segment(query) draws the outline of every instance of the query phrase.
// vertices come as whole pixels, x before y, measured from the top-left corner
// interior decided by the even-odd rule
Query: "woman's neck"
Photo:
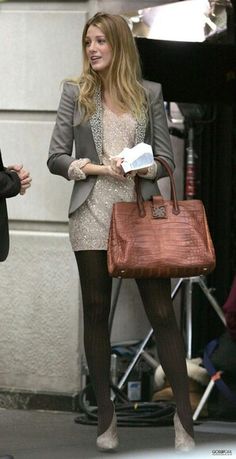
[[[125,113],[127,110],[122,109],[122,105],[120,104],[119,103],[114,95],[107,86],[102,84],[102,102],[113,112],[118,115]]]
[[[111,94],[110,92],[105,90],[102,94],[102,100],[105,105],[114,113],[118,115],[120,115],[126,112],[127,111],[123,110]]]

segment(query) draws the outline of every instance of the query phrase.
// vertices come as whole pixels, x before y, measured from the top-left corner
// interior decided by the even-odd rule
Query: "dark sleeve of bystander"
[[[0,153],[0,262],[4,261],[7,257],[9,250],[9,239],[8,218],[6,202],[6,198],[9,198],[17,195],[20,191],[21,187],[21,183],[17,173],[13,171],[8,171],[4,166],[2,161],[1,152]]]
[[[15,196],[20,192],[21,185],[20,178],[19,178],[17,173],[13,171],[9,171],[5,168],[4,168],[1,155],[1,151],[0,154],[0,198],[7,198]]]

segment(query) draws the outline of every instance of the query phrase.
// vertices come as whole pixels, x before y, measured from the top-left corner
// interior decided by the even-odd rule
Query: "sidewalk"
[[[199,457],[203,459],[226,456],[236,459],[236,423],[204,420],[198,423],[195,428],[197,448],[187,455],[174,452],[174,430],[172,426],[164,427],[119,427],[120,447],[116,453],[101,453],[96,450],[96,426],[81,425],[74,423],[75,413],[14,410],[0,410],[0,456],[8,453],[13,455],[15,459],[84,459],[107,458],[111,457],[115,459],[167,459],[185,457]]]

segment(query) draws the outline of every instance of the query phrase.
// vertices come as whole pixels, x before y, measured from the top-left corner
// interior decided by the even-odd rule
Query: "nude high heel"
[[[179,417],[177,413],[175,413],[174,418],[175,438],[175,448],[177,451],[186,452],[191,451],[195,446],[195,442],[193,438],[186,432],[180,421]]]
[[[119,445],[119,443],[117,431],[117,420],[115,410],[114,411],[111,423],[107,430],[104,433],[97,437],[97,442],[96,440],[97,447],[99,451],[112,451],[117,449]]]

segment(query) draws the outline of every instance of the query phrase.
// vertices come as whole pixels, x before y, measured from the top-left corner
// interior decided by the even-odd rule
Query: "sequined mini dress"
[[[82,206],[73,213],[69,220],[69,235],[73,251],[88,250],[107,250],[107,243],[113,203],[120,201],[130,202],[135,200],[134,181],[132,177],[127,177],[123,182],[108,176],[98,176],[95,184],[89,196]],[[103,106],[103,153],[102,158],[104,166],[110,164],[111,158],[118,155],[125,147],[132,148],[135,143],[136,121],[130,113],[126,113],[118,115],[111,111],[108,107]]]

